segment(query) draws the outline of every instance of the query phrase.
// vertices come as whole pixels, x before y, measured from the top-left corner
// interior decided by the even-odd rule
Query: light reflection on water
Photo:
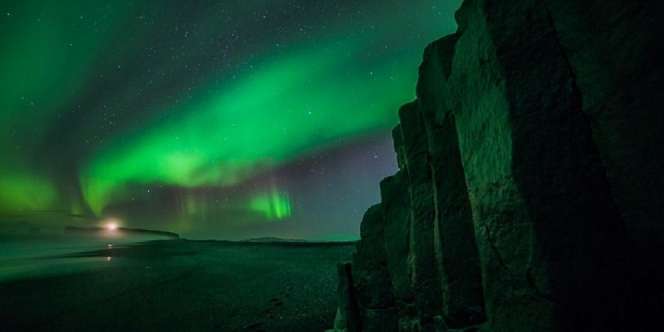
[[[35,278],[88,271],[112,266],[115,261],[111,251],[135,243],[159,239],[155,237],[139,236],[113,237],[111,244],[108,237],[95,235],[85,235],[58,233],[52,234],[0,234],[0,282],[26,278]]]

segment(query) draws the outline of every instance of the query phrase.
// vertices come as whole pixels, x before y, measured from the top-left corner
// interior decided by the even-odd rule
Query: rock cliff
[[[392,131],[400,170],[380,183],[382,201],[368,210],[361,224],[361,238],[351,265],[340,265],[340,306],[335,329],[353,331],[639,331],[658,323],[664,307],[664,269],[659,262],[664,244],[664,196],[658,192],[664,187],[664,113],[659,108],[663,75],[661,38],[657,33],[662,17],[661,5],[655,2],[606,0],[466,0],[456,14],[458,32],[430,44],[425,50],[417,87],[417,99],[399,109],[400,124]]]

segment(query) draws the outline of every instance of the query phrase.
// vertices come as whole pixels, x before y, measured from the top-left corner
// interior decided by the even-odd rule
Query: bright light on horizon
[[[119,222],[117,219],[113,218],[108,218],[103,221],[103,228],[110,232],[114,232],[118,230],[119,226]]]

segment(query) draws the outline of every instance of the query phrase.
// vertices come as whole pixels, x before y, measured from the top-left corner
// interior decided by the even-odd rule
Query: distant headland
[[[137,228],[122,227],[118,227],[112,230],[112,231],[119,234],[131,234],[152,235],[161,236],[173,239],[178,239],[180,238],[179,234],[171,232],[158,230],[153,230]],[[106,233],[110,231],[107,227],[95,226],[86,227],[76,226],[65,226],[65,232],[78,233],[93,233],[97,234]]]

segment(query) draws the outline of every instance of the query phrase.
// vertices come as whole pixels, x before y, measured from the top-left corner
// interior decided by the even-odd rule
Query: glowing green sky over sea
[[[357,183],[364,169],[379,169],[374,182],[394,168],[393,156],[386,149],[390,129],[396,122],[397,106],[412,99],[421,53],[426,44],[456,29],[451,16],[459,1],[314,1],[294,0],[196,1],[104,1],[46,1],[3,2],[0,6],[0,214],[51,208],[101,217],[114,207],[131,205],[133,211],[159,191],[189,192],[203,189],[217,193],[240,187],[242,194],[233,198],[234,208],[257,212],[268,219],[286,219],[295,213],[297,197],[288,194],[289,187],[300,187],[298,174],[282,177],[279,170],[287,168],[316,173],[322,168],[328,173],[336,171],[315,161],[329,150],[344,158],[367,154],[374,164],[346,165],[344,169],[359,169],[357,174],[343,171],[347,183]],[[377,185],[370,189],[368,180],[365,188],[354,194],[369,202],[377,196]],[[348,192],[332,190],[327,194],[348,196]],[[339,170],[330,177],[338,185]],[[206,195],[208,202],[219,199]],[[348,210],[355,219],[358,212]]]

